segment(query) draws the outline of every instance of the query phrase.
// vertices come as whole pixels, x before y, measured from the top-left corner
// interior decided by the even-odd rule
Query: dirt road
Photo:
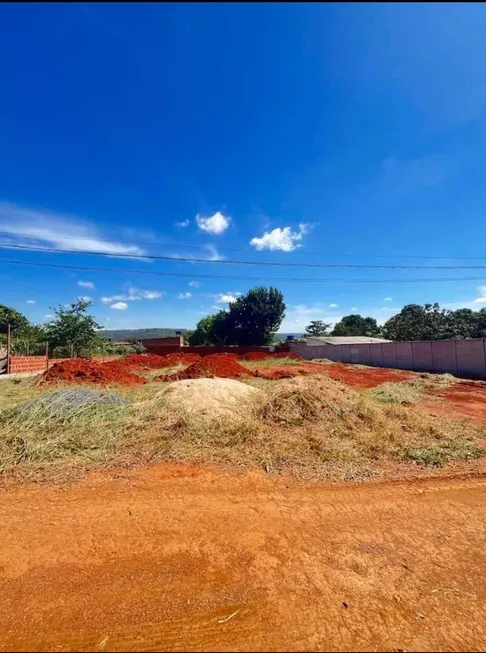
[[[486,478],[338,486],[301,486],[256,473],[233,474],[181,467],[158,465],[135,471],[94,475],[71,487],[48,489],[24,486],[0,491],[0,649],[5,650],[278,650],[481,650],[486,646]]]

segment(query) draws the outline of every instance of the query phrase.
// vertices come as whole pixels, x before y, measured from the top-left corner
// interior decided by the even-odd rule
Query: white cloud
[[[190,284],[187,284],[191,287],[198,288],[200,286],[200,282],[195,280],[188,283]]]
[[[213,261],[220,261],[224,260],[224,257],[219,254],[217,250],[216,246],[212,245],[213,244],[209,244],[204,247],[208,250],[209,254],[208,260]]]
[[[105,304],[111,303],[115,301],[137,301],[143,299],[152,300],[159,299],[163,296],[162,292],[150,290],[140,290],[133,287],[129,287],[127,294],[118,294],[111,296],[105,296],[101,297],[101,302]]]
[[[186,299],[191,297],[193,293],[187,292],[184,293],[179,293],[178,298],[181,299]]]
[[[335,303],[331,303],[330,305],[329,303],[329,308],[337,308],[338,306],[339,305]]]
[[[383,301],[388,302],[392,301],[392,298],[390,297],[385,297]]]
[[[25,302],[28,304],[36,304],[36,300],[30,299]]]
[[[128,308],[128,304],[124,303],[126,302],[119,302],[115,303],[110,306],[111,309],[123,311],[127,309]]]
[[[75,299],[80,300],[86,302],[91,302],[92,300],[93,299],[89,296],[79,296]]]
[[[175,223],[175,226],[182,228],[188,227],[190,223],[190,221],[191,220],[188,219],[178,222]]]
[[[139,295],[141,298],[149,300],[153,300],[161,298],[163,293],[156,291],[150,291],[146,290],[148,291],[135,291],[140,294]]]
[[[309,232],[309,225],[305,223],[300,223],[298,231],[292,231],[291,227],[276,228],[269,232],[265,232],[261,238],[255,237],[251,239],[250,244],[259,251],[266,249],[269,250],[277,250],[286,252],[290,252],[301,246],[300,242],[305,234]]]
[[[44,318],[50,320],[48,319],[53,319],[55,316],[52,314],[46,314],[45,313]]]
[[[351,310],[351,312],[356,312],[359,310],[355,307],[352,307]]]
[[[479,295],[475,300],[474,298],[474,303],[486,303],[486,285],[482,285],[484,286],[479,286],[477,289]]]
[[[84,281],[80,280],[79,282],[78,280],[78,286],[90,289],[94,289],[95,287],[94,283],[89,281]]]
[[[209,217],[197,215],[195,219],[197,225],[200,230],[208,233],[216,235],[224,233],[230,225],[231,221],[230,217],[225,215],[218,211]]]
[[[77,217],[56,213],[46,210],[31,209],[7,202],[0,202],[0,221],[1,243],[7,245],[21,245],[35,247],[50,247],[63,250],[85,251],[113,255],[145,255],[145,251],[137,245],[114,242],[104,237],[98,228],[94,225]],[[4,237],[4,233],[10,234]]]
[[[231,303],[236,301],[238,296],[242,293],[233,293],[235,294],[227,293],[219,293],[221,294],[215,296],[216,298],[216,302],[220,304],[223,303]]]

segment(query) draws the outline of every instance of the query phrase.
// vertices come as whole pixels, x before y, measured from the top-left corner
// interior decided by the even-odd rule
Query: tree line
[[[91,356],[102,354],[125,353],[144,350],[142,346],[135,341],[125,348],[115,347],[108,339],[104,338],[101,332],[102,327],[89,312],[90,302],[80,299],[67,306],[60,306],[53,310],[53,318],[47,323],[43,325],[32,324],[24,315],[12,308],[4,305],[0,305],[0,345],[5,345],[7,341],[8,326],[10,325],[12,354],[40,354],[45,352],[45,346],[48,342],[50,357]]]
[[[313,320],[305,329],[305,336],[357,336],[382,337],[391,340],[429,340],[479,338],[486,337],[486,308],[476,311],[466,308],[455,310],[445,309],[436,304],[408,304],[381,327],[374,318],[353,314],[344,317],[333,326],[321,320]],[[143,351],[143,347],[134,340],[126,351],[116,346],[103,336],[102,327],[89,312],[90,302],[80,299],[71,304],[53,309],[53,319],[43,325],[34,325],[23,315],[14,309],[0,304],[0,345],[4,345],[9,323],[12,331],[13,353],[44,353],[35,349],[48,342],[51,356],[91,356],[103,353],[127,353],[131,351]],[[203,345],[227,345],[256,346],[277,344],[277,332],[285,316],[286,307],[282,293],[276,287],[256,287],[239,297],[225,309],[200,319],[195,330],[184,335],[187,344],[194,346]]]
[[[486,338],[486,308],[476,311],[466,308],[452,310],[441,308],[438,303],[421,305],[417,304],[409,304],[403,307],[401,311],[392,317],[382,326],[378,325],[376,319],[355,314],[343,317],[334,327],[320,320],[312,321],[305,329],[307,336],[357,336],[380,337],[391,340],[399,341],[408,340],[430,340],[480,338]]]

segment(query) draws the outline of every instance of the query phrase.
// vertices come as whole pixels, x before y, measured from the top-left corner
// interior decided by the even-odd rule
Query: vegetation
[[[381,330],[374,318],[370,317],[363,317],[358,314],[351,314],[353,315],[344,316],[341,321],[336,324],[331,334],[333,336],[358,336],[379,337],[381,334]]]
[[[484,308],[477,312],[467,309],[460,309],[453,311],[442,308],[436,303],[423,305],[412,304],[406,305],[399,313],[388,320],[382,329],[384,337],[393,340],[437,340],[451,338],[479,338],[486,337],[486,309]]]
[[[80,356],[86,351],[92,348],[99,343],[99,330],[101,327],[95,320],[93,316],[88,313],[90,302],[82,299],[78,299],[67,308],[60,306],[54,310],[55,318],[45,326],[45,333],[50,345],[53,349],[64,347],[68,345],[72,348],[74,356]]]
[[[471,423],[429,416],[418,407],[379,402],[367,393],[358,393],[324,376],[302,378],[258,384],[259,393],[234,413],[208,422],[200,418],[197,411],[164,410],[163,398],[153,401],[161,387],[159,382],[131,388],[116,388],[115,392],[131,399],[128,407],[94,406],[67,416],[33,412],[17,409],[30,400],[52,392],[52,388],[36,388],[31,379],[4,381],[0,398],[0,472],[12,479],[45,479],[50,482],[63,481],[88,469],[110,465],[136,465],[154,461],[210,462],[239,466],[261,466],[268,472],[284,472],[307,478],[363,478],[370,475],[393,474],[412,465],[425,468],[446,465],[449,461],[468,460],[481,456],[486,430]]]
[[[0,304],[0,334],[6,334],[10,323],[11,330],[15,331],[23,329],[29,326],[29,322],[27,318],[14,309]]]
[[[305,328],[305,335],[309,337],[317,337],[324,336],[329,334],[329,330],[332,325],[330,323],[326,323],[321,320],[314,320],[309,323]]]
[[[285,315],[285,305],[282,293],[274,287],[256,287],[230,304],[228,309],[206,317],[199,321],[195,331],[189,336],[189,344],[194,345],[251,345],[256,346],[273,344],[278,329]]]

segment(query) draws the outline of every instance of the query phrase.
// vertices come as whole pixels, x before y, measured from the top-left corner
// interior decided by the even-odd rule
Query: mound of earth
[[[157,380],[164,381],[172,381],[188,379],[211,378],[217,377],[222,378],[237,379],[235,378],[253,376],[252,372],[239,364],[237,360],[233,354],[213,354],[204,357],[194,363],[184,370],[170,375],[157,376]]]
[[[72,383],[87,383],[106,384],[115,383],[121,385],[128,386],[146,383],[145,379],[139,376],[132,371],[129,366],[120,361],[111,361],[103,363],[87,359],[74,358],[63,361],[54,365],[43,374],[43,383],[67,382]]]
[[[150,369],[159,369],[173,366],[181,364],[189,365],[198,360],[201,360],[199,354],[179,352],[175,352],[163,356],[152,354],[130,354],[123,358],[121,362],[129,366]]]
[[[140,405],[159,403],[162,411],[166,411],[168,407],[176,412],[185,411],[196,413],[198,417],[210,419],[225,414],[233,413],[243,406],[246,399],[258,394],[258,390],[246,384],[236,380],[219,378],[202,378],[198,379],[180,380],[169,385],[155,395],[155,397]]]
[[[55,391],[38,399],[29,402],[20,407],[17,412],[19,417],[54,418],[74,416],[93,407],[104,406],[122,407],[129,404],[128,399],[113,393],[106,393],[99,391],[83,389],[68,389]]]

